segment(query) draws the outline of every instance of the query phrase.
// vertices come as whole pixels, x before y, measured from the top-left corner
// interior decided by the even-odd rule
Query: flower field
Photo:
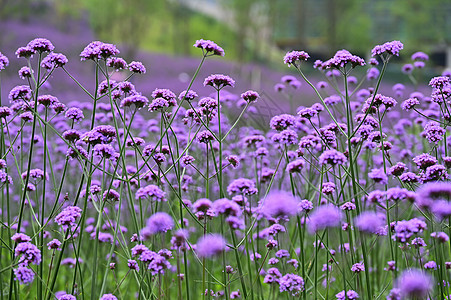
[[[397,82],[390,91],[380,91],[391,58],[402,55],[403,44],[397,40],[374,46],[367,60],[341,49],[330,60],[313,62],[306,51],[290,51],[281,59],[294,73],[282,77],[273,87],[283,101],[289,100],[292,111],[273,116],[262,126],[252,118],[265,95],[253,90],[235,91],[235,79],[218,73],[200,79],[199,72],[212,56],[224,56],[226,51],[214,42],[200,39],[194,45],[199,53],[199,64],[184,90],[174,91],[161,87],[146,95],[135,88],[133,78],[146,76],[146,66],[139,61],[126,62],[115,45],[96,41],[88,44],[80,54],[80,64],[91,64],[94,81],[87,86],[67,68],[68,59],[48,39],[38,38],[17,49],[15,58],[0,55],[0,75],[13,59],[24,64],[17,72],[23,83],[10,89],[8,99],[0,99],[0,187],[1,191],[0,256],[0,299],[256,299],[451,299],[450,275],[451,265],[451,187],[449,171],[451,167],[451,140],[447,128],[451,123],[451,72],[444,72],[423,83],[414,76],[429,60],[428,54],[415,52],[401,69],[414,83],[415,91],[407,93],[408,87]],[[47,93],[45,88],[55,76],[69,78],[90,101],[65,101]],[[307,85],[317,97],[317,102],[306,108],[291,90]],[[304,73],[313,66],[323,80],[313,83]],[[194,82],[203,82],[203,87],[193,91]],[[117,82],[118,72],[126,79]]]

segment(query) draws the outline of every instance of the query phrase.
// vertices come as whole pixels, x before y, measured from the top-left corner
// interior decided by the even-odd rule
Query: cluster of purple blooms
[[[374,47],[368,62],[346,50],[339,50],[329,61],[315,61],[314,66],[327,78],[315,84],[306,81],[319,94],[321,102],[272,116],[263,128],[252,125],[253,105],[258,105],[264,94],[249,90],[236,95],[226,91],[235,87],[235,80],[224,74],[212,74],[203,80],[205,91],[156,89],[149,95],[140,94],[131,81],[116,82],[109,77],[100,79],[95,91],[95,103],[63,103],[54,95],[40,94],[38,86],[18,85],[9,92],[10,105],[0,107],[1,137],[0,181],[4,196],[12,201],[14,214],[1,210],[3,227],[11,233],[11,241],[3,251],[11,250],[12,261],[2,267],[11,266],[11,277],[31,291],[36,274],[60,287],[58,276],[52,277],[60,268],[72,276],[75,286],[67,287],[71,293],[52,291],[57,299],[77,299],[82,278],[88,276],[84,270],[87,266],[95,272],[91,279],[100,299],[112,300],[125,280],[140,293],[180,298],[189,292],[233,299],[284,293],[289,297],[324,297],[332,294],[337,299],[365,299],[377,294],[390,299],[419,299],[448,294],[447,273],[451,265],[444,253],[449,250],[449,221],[451,217],[450,149],[451,140],[447,133],[451,95],[451,76],[447,73],[430,79],[430,96],[416,91],[404,96],[406,85],[394,84],[393,95],[384,95],[372,85],[383,74],[377,59],[386,65],[391,56],[399,56],[403,46],[398,40]],[[141,62],[126,62],[115,45],[94,41],[85,47],[80,55],[82,61],[93,61],[110,73],[144,74],[147,70]],[[45,39],[36,39],[16,51],[17,58],[38,59],[46,75],[66,69],[67,57],[54,51],[52,43]],[[356,68],[363,68],[368,64],[366,84],[349,94],[331,86],[345,78],[346,86],[357,87],[359,81],[350,73]],[[301,74],[310,55],[304,51],[290,51],[282,60]],[[224,50],[211,40],[198,40],[193,46],[202,50],[203,60],[212,55],[224,56]],[[112,274],[116,281],[111,293],[100,292],[96,284],[99,271]],[[294,75],[285,75],[274,88],[287,95],[287,86],[298,90],[302,82]],[[411,56],[412,68],[423,68],[428,55],[418,51]],[[20,68],[19,77],[28,79],[38,75],[29,66]],[[9,66],[9,60],[0,52],[0,71]],[[393,282],[380,283],[386,271],[393,272]],[[24,167],[24,156],[31,154],[29,167]]]

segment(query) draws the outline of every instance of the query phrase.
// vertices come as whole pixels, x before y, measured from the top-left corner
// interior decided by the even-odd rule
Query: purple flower
[[[27,46],[33,53],[38,52],[50,52],[54,50],[54,47],[50,41],[44,38],[36,38],[28,43]]]
[[[439,125],[440,124],[434,121],[430,121],[425,125],[423,134],[424,133],[429,143],[434,143],[436,144],[443,139],[444,133],[445,135],[446,130]]]
[[[339,226],[343,216],[342,212],[336,207],[332,205],[324,205],[320,206],[311,214],[307,224],[309,232],[313,234],[313,233],[323,229]]]
[[[25,47],[21,47],[16,50],[15,54],[17,57],[18,58],[25,57],[23,58],[28,58],[32,56],[35,52],[34,50],[27,46]]]
[[[423,153],[413,158],[413,162],[417,165],[417,167],[424,170],[428,167],[434,165],[438,162],[436,158],[427,153]]]
[[[335,295],[336,299],[339,300],[348,300],[346,299],[353,300],[358,299],[359,297],[358,293],[353,290],[348,290],[345,295],[345,291],[343,290]]]
[[[60,53],[53,53],[53,52],[49,54],[42,60],[41,65],[41,67],[50,70],[54,68],[62,67],[68,63],[68,60],[66,56]]]
[[[155,185],[148,185],[146,186],[138,189],[138,190],[135,195],[136,199],[142,199],[149,198],[153,201],[159,202],[163,202],[167,200],[165,197],[165,192]]]
[[[404,64],[402,67],[402,72],[406,74],[411,74],[414,68],[415,67],[411,64]]]
[[[98,300],[117,300],[117,296],[116,298],[113,294],[105,294]]]
[[[4,69],[9,65],[9,61],[7,57],[3,54],[0,51],[0,71]]]
[[[62,244],[58,239],[54,239],[47,244],[49,250],[62,250],[61,248],[61,244]]]
[[[55,222],[59,225],[63,226],[63,227],[65,231],[69,226],[71,227],[75,225],[78,218],[82,217],[81,216],[82,209],[78,207],[74,206],[68,206],[59,214],[55,217]]]
[[[98,41],[93,41],[84,48],[80,55],[82,61],[91,59],[91,60],[104,58],[105,59],[112,56],[119,54],[119,51],[114,44],[108,44]]]
[[[421,232],[427,228],[427,226],[425,222],[419,219],[415,218],[412,219],[407,221],[405,220],[394,222],[391,227],[393,228],[394,234],[392,235],[392,239],[399,242],[403,243],[407,243],[412,236],[417,233]]]
[[[146,73],[146,69],[144,65],[141,62],[133,61],[128,65],[129,70],[134,73],[140,74],[144,74]]]
[[[303,158],[298,158],[298,159],[289,163],[288,164],[286,168],[286,172],[287,171],[290,173],[300,173],[302,169],[305,165],[306,162],[305,161]]]
[[[296,143],[297,141],[298,136],[296,132],[296,131],[290,129],[286,129],[278,133],[274,134],[271,138],[273,142],[282,144],[283,145],[292,145]]]
[[[213,207],[215,211],[219,214],[222,214],[226,216],[238,216],[241,214],[241,210],[239,205],[235,202],[225,198],[221,199],[220,199],[213,202]]]
[[[224,56],[225,54],[224,50],[219,46],[217,44],[210,40],[206,40],[200,39],[201,40],[197,40],[193,46],[202,49],[206,52],[205,55],[208,55],[211,51],[211,55],[213,55]]]
[[[326,182],[324,183],[323,183],[321,191],[326,195],[330,195],[335,191],[336,187],[334,183],[330,182]]]
[[[191,101],[198,97],[198,95],[195,91],[191,90],[187,91],[185,90],[181,92],[179,96],[179,100],[183,100],[184,99],[188,101]]]
[[[365,269],[364,264],[362,263],[358,263],[354,264],[351,268],[351,271],[355,273],[359,273],[364,271]]]
[[[17,243],[27,242],[31,242],[31,238],[27,235],[22,233],[16,233],[11,237],[11,241],[12,240]]]
[[[371,211],[365,211],[367,212],[362,212],[360,215],[355,218],[355,225],[360,231],[368,233],[374,233],[374,234],[378,233],[385,224],[385,222],[381,215]]]
[[[429,56],[423,52],[414,52],[416,53],[412,54],[411,59],[414,60],[426,61],[429,60]]]
[[[299,201],[289,193],[282,191],[271,191],[266,197],[263,202],[261,206],[261,211],[264,215],[272,217],[291,216],[296,214],[298,210],[298,205]]]
[[[352,55],[349,51],[342,49],[344,50],[341,50],[337,51],[333,58],[330,59],[324,62],[322,67],[325,68],[344,68],[347,63],[351,64],[352,68],[356,67],[357,66],[363,66],[365,65],[365,61],[361,58],[355,55]]]
[[[116,70],[126,69],[127,68],[127,64],[125,60],[123,58],[117,57],[111,57],[107,59],[106,65]]]
[[[289,273],[279,279],[279,286],[280,292],[288,291],[291,295],[295,297],[299,295],[304,289],[304,281],[302,277],[298,275]]]
[[[284,130],[291,126],[295,125],[295,117],[292,115],[286,114],[283,114],[272,117],[270,121],[270,127],[275,130],[280,131]]]
[[[255,184],[253,180],[248,179],[244,178],[241,178],[234,180],[229,184],[227,188],[227,192],[232,195],[233,194],[239,194],[252,195],[257,193],[257,189],[255,188]]]
[[[210,85],[211,86],[218,90],[219,90],[227,86],[229,86],[234,87],[235,83],[235,81],[230,77],[226,75],[220,74],[213,74],[204,79],[204,86]]]
[[[437,239],[439,242],[444,243],[449,241],[449,236],[444,232],[434,232],[430,234],[431,237]]]
[[[120,104],[120,107],[131,107],[132,105],[136,105],[134,106],[139,109],[143,107],[148,104],[149,100],[146,97],[139,94],[134,94],[136,95],[131,95],[123,99]]]
[[[425,299],[430,291],[432,291],[433,285],[433,278],[429,275],[420,270],[416,269],[408,269],[403,271],[397,280],[396,285],[399,289],[402,296],[406,298]]]
[[[19,284],[27,284],[31,283],[34,279],[34,274],[33,270],[23,266],[20,266],[16,269],[14,269],[15,280],[17,280],[21,283]]]
[[[149,107],[149,111],[153,112],[156,111],[162,110],[170,106],[169,102],[166,99],[162,98],[156,98],[150,103]]]
[[[247,91],[241,94],[241,98],[247,102],[249,103],[253,103],[257,101],[260,97],[258,93],[254,91],[250,90]]]
[[[338,165],[342,165],[347,162],[347,157],[342,153],[334,149],[330,149],[332,150],[327,150],[322,153],[319,157],[319,164],[323,165],[328,164],[333,166]]]
[[[72,107],[68,109],[65,114],[65,117],[72,120],[77,123],[84,118],[83,112],[81,109],[74,107]]]
[[[354,203],[347,201],[349,202],[346,202],[342,205],[340,207],[341,210],[347,211],[354,210],[356,209],[356,205]]]
[[[428,261],[428,262],[424,264],[424,269],[429,270],[437,270],[437,265],[435,261]]]
[[[388,178],[383,169],[382,168],[378,169],[379,168],[374,168],[368,173],[368,177],[375,181],[376,183],[383,184],[383,185],[388,184]]]
[[[306,60],[311,57],[304,51],[291,51],[286,54],[283,59],[284,63],[288,65],[290,67],[291,65],[295,65],[296,60],[297,61],[302,61],[300,60],[306,61]]]
[[[439,76],[431,79],[429,83],[430,86],[436,89],[442,89],[446,86],[450,85],[451,84],[451,80],[450,77],[446,76]]]
[[[199,132],[196,138],[199,143],[202,143],[207,144],[215,139],[215,138],[211,132],[207,130],[206,130]]]
[[[0,118],[5,118],[11,115],[12,114],[12,110],[8,107],[5,106],[1,107],[0,108]]]
[[[27,266],[32,263],[36,265],[38,265],[41,261],[41,251],[33,244],[29,242],[22,242],[17,245],[15,249],[15,257],[20,257],[19,260],[19,265],[22,266]]]
[[[378,69],[374,67],[367,70],[367,80],[371,80],[376,79],[379,75],[380,73]]]
[[[163,233],[164,233],[172,229],[174,225],[174,222],[171,216],[164,212],[157,212],[148,219],[146,224],[150,234]]]
[[[19,100],[26,100],[24,101],[30,100],[32,96],[32,92],[29,86],[24,85],[20,85],[13,88],[10,92],[8,97],[12,103],[13,102]]]
[[[107,144],[98,144],[94,146],[93,150],[94,156],[98,157],[102,159],[104,158],[106,159],[110,159],[114,161],[116,161],[119,157],[119,155],[111,145]]]
[[[310,119],[314,117],[318,114],[318,111],[312,108],[306,107],[308,108],[303,108],[301,109],[297,112],[299,116],[301,116],[303,118]]]
[[[387,54],[392,55],[399,56],[399,52],[403,49],[403,44],[399,41],[393,41],[391,42],[387,42],[382,45],[378,45],[373,48],[372,51],[372,56],[380,55],[384,53],[389,53]]]
[[[386,299],[389,300],[401,300],[401,293],[400,289],[396,288],[393,288],[390,292]]]
[[[137,270],[135,271],[139,272],[139,268],[138,263],[134,260],[128,260],[128,263],[127,264],[130,270]]]
[[[197,243],[197,253],[199,257],[204,258],[210,258],[218,255],[222,253],[226,248],[226,243],[224,239],[221,235],[217,234],[209,234],[200,238]]]
[[[76,300],[76,297],[72,295],[68,294],[62,294],[64,295],[59,295],[55,298],[57,298],[57,300]]]

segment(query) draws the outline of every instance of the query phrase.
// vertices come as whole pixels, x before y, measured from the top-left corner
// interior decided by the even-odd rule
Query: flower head
[[[372,50],[372,56],[380,55],[384,53],[387,53],[391,55],[399,56],[399,52],[403,49],[403,44],[399,41],[394,41],[390,42],[387,42],[381,45],[379,45],[375,46]]]
[[[313,233],[326,228],[335,227],[339,226],[343,216],[342,212],[336,207],[332,205],[324,205],[318,207],[310,216],[309,221],[307,224],[309,232]]]
[[[433,280],[431,276],[420,270],[416,269],[408,269],[403,271],[397,281],[396,285],[399,289],[402,296],[406,298],[425,299],[428,293],[432,290],[433,286]]]
[[[0,52],[0,71],[4,69],[9,65],[9,61],[7,57]]]
[[[273,191],[267,195],[261,207],[261,211],[264,215],[272,217],[289,216],[295,215],[298,210],[298,200],[289,193],[282,191]]]
[[[213,74],[204,79],[204,86],[210,85],[211,86],[218,90],[219,90],[225,87],[225,86],[229,86],[234,87],[235,83],[235,81],[230,77],[226,75],[220,74]]]
[[[225,54],[224,50],[219,46],[217,44],[210,40],[206,40],[200,39],[201,40],[197,40],[193,46],[204,50],[206,53],[207,54],[212,53],[212,55],[224,56]]]
[[[288,66],[295,65],[296,60],[297,61],[301,61],[301,60],[305,61],[310,57],[307,52],[303,51],[290,51],[292,52],[288,52],[284,57],[284,63],[288,65]]]
[[[173,229],[174,223],[174,222],[171,216],[164,212],[158,212],[153,215],[147,220],[147,228],[149,229],[149,233],[152,234],[160,233],[162,232],[166,232]]]
[[[200,238],[197,243],[197,253],[199,257],[201,257],[210,258],[218,255],[223,252],[226,248],[226,243],[224,239],[221,235],[217,234],[209,234]]]

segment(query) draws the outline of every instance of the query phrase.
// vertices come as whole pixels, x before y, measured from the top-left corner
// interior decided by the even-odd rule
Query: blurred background
[[[401,65],[409,62],[411,53],[423,51],[431,56],[424,73],[433,76],[451,67],[451,0],[445,0],[212,0],[0,0],[0,51],[10,58],[10,66],[2,76],[4,98],[12,86],[21,82],[17,77],[17,71],[25,62],[14,57],[14,51],[36,37],[49,38],[56,47],[55,51],[64,53],[70,59],[69,70],[82,77],[82,82],[89,85],[92,72],[92,64],[79,62],[79,52],[94,39],[117,44],[121,51],[120,55],[128,61],[142,60],[149,71],[142,80],[138,78],[136,85],[144,94],[156,88],[173,88],[177,93],[185,88],[199,62],[200,50],[191,46],[199,38],[213,40],[225,49],[226,55],[222,58],[209,60],[200,76],[216,73],[224,73],[236,77],[238,85],[234,92],[239,93],[250,88],[255,89],[275,100],[278,96],[273,87],[279,81],[281,76],[292,71],[283,65],[282,59],[287,50],[306,50],[312,57],[310,64],[316,59],[329,59],[337,50],[345,48],[366,59],[373,46],[387,41],[400,40],[406,46],[389,71],[388,78],[395,82],[409,82],[408,78],[401,73]],[[53,82],[53,88],[62,92],[72,100],[81,94],[69,81],[57,78]],[[202,88],[201,81],[193,88]]]

